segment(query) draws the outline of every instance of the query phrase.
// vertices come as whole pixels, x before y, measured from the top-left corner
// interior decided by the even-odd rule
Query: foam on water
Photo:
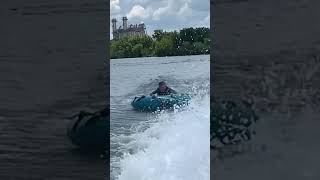
[[[138,130],[125,139],[131,141],[125,145],[126,152],[116,164],[119,168],[118,174],[116,179],[121,180],[210,180],[210,121],[210,98],[208,92],[206,95],[193,97],[191,104],[183,110],[172,112],[164,112],[155,117],[148,122],[148,127],[144,131]]]

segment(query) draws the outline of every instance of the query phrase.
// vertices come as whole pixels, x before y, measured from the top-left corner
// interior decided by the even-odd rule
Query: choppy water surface
[[[208,54],[199,56],[182,56],[178,57],[119,59],[111,60],[111,140],[111,176],[113,180],[140,180],[144,179],[163,180],[209,180],[210,176],[210,159],[209,140],[210,132],[209,120],[210,106],[209,77],[210,71]],[[166,81],[169,86],[181,93],[189,93],[192,97],[192,103],[186,108],[174,111],[155,113],[138,112],[133,110],[130,103],[135,96],[147,94],[157,88],[158,81]]]

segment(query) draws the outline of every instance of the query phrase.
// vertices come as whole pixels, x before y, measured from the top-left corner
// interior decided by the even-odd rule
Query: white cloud
[[[113,13],[117,13],[120,12],[121,9],[119,3],[120,5],[120,0],[111,0],[110,3],[111,12]]]
[[[155,11],[154,10],[153,16],[153,20],[160,20],[162,16],[163,16],[167,13],[169,8],[167,7],[162,7],[160,8]]]
[[[210,25],[210,13],[202,20],[201,20],[199,25],[201,26],[205,26],[209,27]]]
[[[135,5],[127,15],[127,16],[129,19],[137,17],[140,18],[144,19],[149,17],[149,13],[148,10],[147,10],[143,7],[139,5]]]
[[[177,14],[181,16],[186,16],[184,17],[188,16],[191,16],[192,14],[192,10],[189,6],[188,3],[185,3],[183,7],[181,7]]]
[[[135,4],[146,5],[152,3],[153,0],[133,0],[134,5]]]
[[[156,8],[156,9],[153,14],[153,19],[155,20],[159,20],[168,16],[180,19],[181,17],[190,16],[192,15],[192,8],[189,7],[189,3],[191,3],[191,0],[166,0],[166,2],[164,6]]]

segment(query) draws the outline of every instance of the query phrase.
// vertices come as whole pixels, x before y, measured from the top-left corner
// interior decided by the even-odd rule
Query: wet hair
[[[163,81],[161,81],[160,83],[159,81],[159,86],[165,85],[167,84]]]

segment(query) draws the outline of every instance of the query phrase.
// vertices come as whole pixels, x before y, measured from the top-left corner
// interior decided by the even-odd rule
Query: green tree
[[[180,36],[183,42],[187,42],[186,41],[190,42],[194,42],[195,40],[196,33],[195,32],[194,28],[190,27],[192,28],[185,28],[180,31]]]
[[[132,49],[132,56],[135,57],[142,57],[142,55],[143,45],[139,43],[139,44],[134,45]]]
[[[173,44],[172,38],[165,36],[167,37],[164,37],[159,41],[156,42],[155,47],[155,55],[160,56],[169,56],[173,54],[174,47]]]
[[[156,41],[160,41],[165,34],[163,31],[164,30],[155,30],[152,36]]]
[[[110,54],[111,58],[143,57],[150,56],[162,56],[185,55],[206,54],[210,53],[210,29],[205,27],[194,28],[185,28],[180,31],[166,32],[162,30],[155,30],[152,37],[148,36],[135,36],[125,37],[118,40],[112,40],[110,47]]]
[[[204,43],[200,42],[196,42],[192,45],[194,46],[193,54],[197,55],[202,54],[206,54],[206,51],[207,53],[209,47],[207,47]]]

